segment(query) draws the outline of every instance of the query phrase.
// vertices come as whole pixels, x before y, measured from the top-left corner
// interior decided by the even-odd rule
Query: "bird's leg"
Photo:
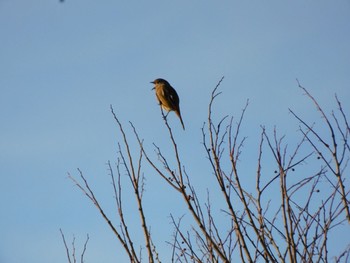
[[[168,111],[166,114],[165,114],[163,109],[160,103],[161,112],[164,120],[166,120],[167,116],[169,113]]]
[[[160,106],[160,107],[163,119],[165,120],[167,116],[166,112],[165,114],[164,111],[161,103]]]
[[[164,119],[166,119],[169,113],[170,112],[167,112],[164,117]]]

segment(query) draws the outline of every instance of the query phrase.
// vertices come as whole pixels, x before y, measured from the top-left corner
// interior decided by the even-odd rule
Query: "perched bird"
[[[166,110],[167,112],[174,111],[179,118],[181,122],[183,128],[185,131],[185,128],[181,115],[179,104],[179,97],[176,91],[166,80],[159,78],[151,82],[155,85],[153,89],[155,89],[156,96],[162,108]]]

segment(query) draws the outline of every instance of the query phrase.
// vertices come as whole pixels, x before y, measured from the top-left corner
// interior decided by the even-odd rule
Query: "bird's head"
[[[155,89],[156,86],[158,85],[163,85],[161,84],[169,85],[169,84],[166,80],[161,78],[156,78],[158,79],[154,79],[156,80],[149,82],[155,85],[155,87],[152,88],[152,90]]]
[[[149,82],[154,84],[156,85],[159,84],[169,84],[165,79],[159,78],[157,79],[153,80],[155,81]]]

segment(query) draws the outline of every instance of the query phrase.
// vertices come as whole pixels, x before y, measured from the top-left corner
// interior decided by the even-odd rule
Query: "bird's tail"
[[[185,129],[185,128],[181,115],[180,110],[176,110],[178,111],[175,111],[177,116],[178,116],[182,125],[184,131]]]

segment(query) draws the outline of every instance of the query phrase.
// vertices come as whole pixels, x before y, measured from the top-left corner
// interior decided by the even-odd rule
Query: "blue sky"
[[[0,180],[0,206],[2,211],[0,221],[0,262],[12,263],[23,262],[65,262],[64,250],[58,229],[63,228],[68,240],[75,234],[78,247],[83,244],[87,232],[91,236],[86,256],[87,262],[112,262],[125,256],[113,235],[93,207],[67,178],[67,172],[77,176],[76,167],[82,169],[107,207],[112,209],[113,203],[106,163],[116,161],[118,131],[109,109],[111,103],[123,123],[133,122],[151,150],[152,142],[165,146],[168,139],[150,82],[158,77],[166,78],[179,93],[186,132],[182,131],[179,121],[172,113],[169,120],[175,131],[179,144],[189,146],[183,150],[184,161],[193,173],[193,181],[204,187],[207,181],[199,177],[208,170],[202,149],[200,129],[206,119],[210,92],[225,75],[215,113],[219,117],[228,114],[238,117],[247,99],[250,100],[244,130],[253,145],[259,137],[259,125],[264,124],[270,131],[276,125],[281,134],[294,141],[298,124],[287,111],[290,107],[309,121],[319,121],[318,115],[297,86],[296,78],[315,96],[328,112],[336,107],[333,97],[336,92],[343,102],[345,111],[350,112],[348,101],[350,94],[350,1],[199,1],[115,1],[67,0],[62,5],[59,1],[37,0],[0,0]],[[169,192],[166,185],[160,179],[147,176],[146,192],[150,214],[155,215],[154,232],[159,235],[161,249],[166,249],[165,241],[171,239],[170,213],[181,209],[181,204],[177,202],[175,193],[165,200],[155,193],[154,189]],[[255,156],[247,153],[242,164],[249,167]]]

